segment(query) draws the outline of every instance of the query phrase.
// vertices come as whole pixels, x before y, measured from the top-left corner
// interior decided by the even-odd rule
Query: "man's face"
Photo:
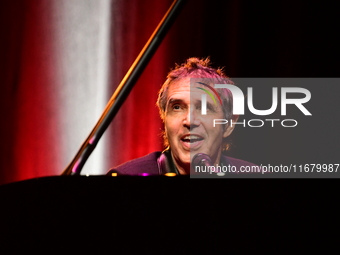
[[[223,138],[228,136],[233,131],[230,127],[226,129],[224,125],[219,125],[213,126],[213,119],[225,119],[220,103],[217,104],[207,95],[207,115],[201,115],[201,95],[207,93],[202,90],[195,87],[204,87],[197,83],[190,87],[190,77],[179,80],[169,86],[168,93],[165,117],[164,121],[165,125],[165,130],[176,165],[180,171],[183,170],[188,174],[190,170],[190,164],[192,156],[198,153],[204,153],[210,156],[212,160],[215,164],[219,163],[222,147]]]

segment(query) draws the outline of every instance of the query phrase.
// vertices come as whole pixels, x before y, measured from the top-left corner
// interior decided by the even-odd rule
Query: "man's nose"
[[[190,107],[186,114],[184,122],[184,125],[190,128],[196,127],[200,125],[201,119],[200,121],[200,117],[194,107]]]

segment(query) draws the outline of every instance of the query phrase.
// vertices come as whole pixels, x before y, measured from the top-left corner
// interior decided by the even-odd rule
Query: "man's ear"
[[[232,125],[231,127],[230,122],[229,124],[225,130],[223,134],[224,139],[225,138],[229,136],[233,131],[235,127],[235,125]],[[239,117],[239,115],[233,115],[232,118],[233,124],[235,121],[236,123]]]

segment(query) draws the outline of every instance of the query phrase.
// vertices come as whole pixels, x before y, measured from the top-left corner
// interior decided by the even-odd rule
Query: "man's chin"
[[[189,166],[191,162],[190,157],[188,157],[180,159],[180,162],[177,163],[183,166],[188,165],[189,163]]]
[[[191,150],[190,155],[191,161],[193,157],[197,154],[202,153],[206,154],[210,156],[210,153],[203,149],[199,149],[201,150]]]

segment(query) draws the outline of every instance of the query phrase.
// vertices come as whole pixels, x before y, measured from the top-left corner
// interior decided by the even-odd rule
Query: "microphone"
[[[192,165],[194,166],[198,166],[202,167],[207,166],[213,167],[213,164],[211,159],[209,155],[203,153],[199,153],[195,155],[194,156],[192,160]]]
[[[223,176],[224,174],[225,173],[221,173],[219,169],[215,167],[209,155],[203,153],[199,153],[195,155],[194,156],[192,160],[191,169],[192,173],[208,173],[210,174],[215,173],[219,176]]]

